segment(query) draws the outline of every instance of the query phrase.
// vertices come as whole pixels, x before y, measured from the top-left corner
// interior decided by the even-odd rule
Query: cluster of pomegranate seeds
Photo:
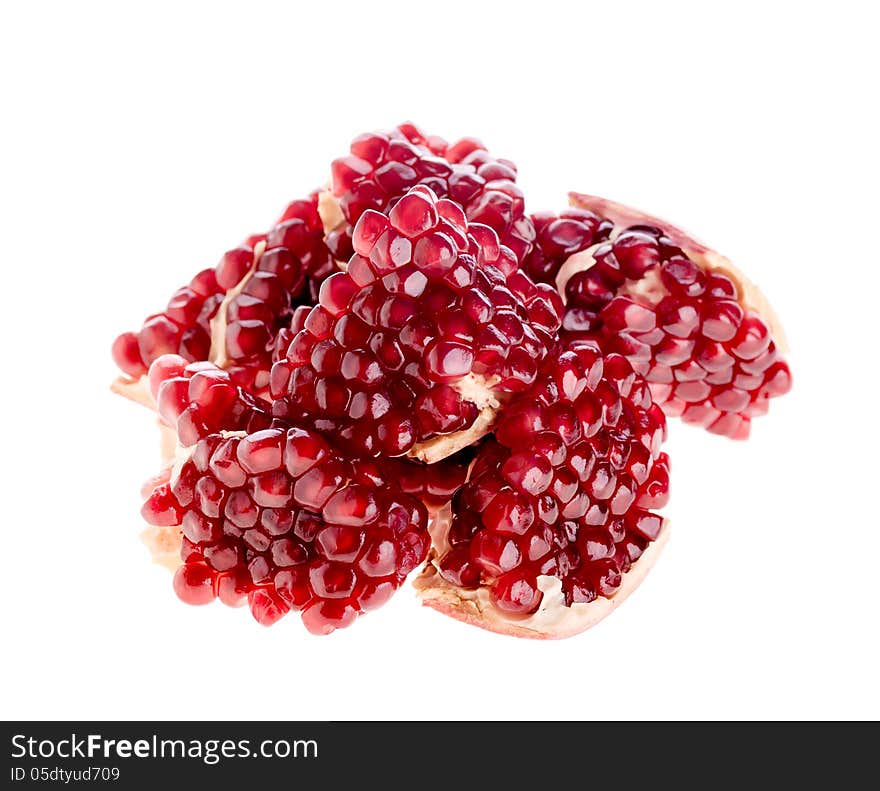
[[[202,271],[185,287],[174,293],[164,313],[149,317],[139,331],[120,334],[113,346],[113,357],[119,368],[134,380],[146,374],[151,364],[163,354],[177,354],[191,362],[211,360],[227,370],[235,382],[258,393],[265,392],[276,338],[280,330],[289,326],[294,309],[299,305],[314,302],[321,281],[337,268],[324,241],[322,224],[318,211],[318,196],[317,192],[308,199],[293,201],[268,234],[251,236],[241,245],[225,253],[215,268]]]
[[[570,256],[583,251],[600,242],[607,240],[613,228],[613,224],[595,212],[585,209],[571,207],[558,214],[551,212],[535,213],[531,217],[537,233],[533,250],[522,260],[522,269],[536,282],[541,282],[555,285],[557,276],[562,266]]]
[[[574,273],[565,285],[566,309],[562,334],[567,337],[598,337],[606,349],[624,354],[636,370],[648,379],[655,400],[662,405],[666,414],[731,438],[746,439],[752,417],[767,413],[769,399],[786,393],[792,384],[788,365],[779,355],[765,320],[743,306],[737,285],[725,272],[702,269],[656,227],[634,226],[592,252],[595,264],[588,269]]]
[[[464,588],[488,587],[494,606],[511,615],[534,614],[543,600],[537,577],[544,575],[560,579],[565,606],[615,595],[623,576],[661,530],[663,519],[651,510],[664,507],[668,498],[669,464],[660,446],[665,436],[665,416],[653,402],[647,385],[620,354],[603,355],[595,344],[581,343],[547,363],[533,388],[501,416],[493,437],[479,451],[468,483],[454,496],[446,552],[436,561],[441,575],[448,583]]]
[[[282,360],[273,365],[270,384],[275,416],[296,421],[310,421],[356,455],[407,455],[419,442],[471,428],[483,409],[531,386],[541,362],[553,347],[561,318],[561,299],[553,287],[534,283],[519,270],[516,258],[490,227],[468,222],[459,204],[438,197],[426,186],[416,186],[395,203],[387,215],[368,208],[359,217],[353,239],[355,251],[345,273],[334,274],[322,284],[318,304],[308,314]]]
[[[155,407],[177,440],[176,463],[148,482],[143,510],[155,559],[174,565],[174,591],[189,604],[248,605],[256,621],[269,626],[294,609],[312,633],[328,634],[384,603],[420,565],[415,585],[425,603],[444,613],[503,633],[534,637],[566,636],[590,627],[636,587],[665,541],[661,510],[669,495],[669,461],[662,449],[668,414],[731,437],[745,438],[751,420],[791,386],[768,313],[724,259],[673,226],[601,197],[571,193],[572,209],[528,215],[513,162],[494,157],[473,137],[452,144],[403,123],[390,131],[360,135],[331,167],[331,188],[292,203],[266,234],[252,236],[174,294],[165,310],[115,340],[112,357],[131,381],[117,381],[116,390]]]
[[[178,355],[162,355],[151,365],[148,376],[151,393],[157,405],[157,410],[164,421],[175,430],[180,446],[189,447],[208,435],[223,431],[256,430],[269,427],[271,423],[271,404],[251,394],[233,382],[229,372],[207,361],[190,363]]]
[[[424,561],[430,545],[427,510],[418,500],[396,489],[392,481],[384,480],[381,485],[353,482],[351,463],[317,432],[294,428],[273,428],[249,434],[211,435],[199,440],[173,482],[157,487],[143,506],[144,518],[153,525],[180,525],[183,536],[180,567],[174,577],[174,589],[184,602],[203,605],[217,599],[232,607],[247,603],[256,620],[268,626],[289,612],[298,609],[308,630],[321,635],[350,624],[359,614],[380,606],[398,589],[407,575]]]
[[[523,193],[515,183],[517,171],[513,162],[492,157],[480,141],[467,137],[451,145],[441,138],[428,136],[411,124],[403,124],[389,131],[363,134],[353,140],[348,156],[335,160],[331,167],[331,187],[347,222],[331,233],[329,243],[339,258],[344,259],[353,253],[351,230],[367,209],[387,212],[400,197],[415,185],[427,185],[438,197],[447,197],[461,206],[470,221],[487,225],[497,232],[502,243],[511,249],[520,261],[530,252],[535,234],[531,219],[525,212]]]
[[[126,332],[117,337],[112,346],[113,359],[120,370],[133,379],[137,379],[146,374],[150,364],[161,355],[174,353],[192,361],[208,359],[211,348],[211,321],[221,304],[224,292],[217,281],[215,271],[207,268],[195,275],[188,285],[178,289],[170,299],[165,311],[148,317],[138,332]]]

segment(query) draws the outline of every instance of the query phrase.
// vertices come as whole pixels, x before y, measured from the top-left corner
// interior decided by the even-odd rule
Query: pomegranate
[[[518,267],[517,259],[489,226],[468,222],[461,207],[449,199],[440,199],[425,185],[410,189],[386,215],[371,209],[363,211],[352,235],[355,251],[345,273],[335,273],[322,284],[318,301],[291,342],[285,358],[275,363],[270,376],[274,415],[299,423],[310,422],[357,455],[411,456],[434,462],[468,445],[489,431],[499,407],[533,383],[539,364],[554,347],[561,318],[561,298],[551,286],[533,283]]]
[[[322,635],[349,624],[360,614],[380,606],[398,589],[407,575],[424,561],[430,544],[425,506],[389,481],[361,480],[357,469],[316,432],[295,428],[269,428],[250,434],[243,432],[212,434],[199,440],[170,482],[156,487],[141,510],[148,523],[163,527],[179,525],[182,533],[181,564],[174,574],[174,591],[188,604],[208,604],[216,598],[231,607],[247,603],[256,621],[269,626],[292,610],[299,610],[308,630]]]
[[[597,344],[577,343],[558,357],[548,360],[534,386],[520,400],[502,413],[493,436],[478,452],[468,483],[455,495],[445,519],[434,520],[432,560],[416,582],[424,603],[449,615],[500,632],[538,638],[569,636],[588,627],[609,612],[642,578],[660,545],[648,554],[649,546],[665,535],[663,518],[653,511],[668,502],[669,464],[660,447],[665,435],[664,413],[653,403],[648,386],[621,354],[602,355]]]
[[[451,145],[441,138],[426,135],[412,124],[405,123],[388,131],[362,134],[352,141],[349,155],[335,160],[331,167],[331,199],[328,195],[322,212],[328,231],[328,245],[339,259],[347,260],[354,251],[351,242],[352,229],[367,209],[387,212],[406,191],[417,185],[428,186],[438,197],[446,197],[460,205],[469,221],[487,225],[495,230],[503,244],[512,250],[520,261],[530,252],[535,235],[534,226],[525,211],[523,193],[515,183],[517,170],[513,161],[494,158],[477,138],[464,138]]]
[[[176,569],[180,562],[182,536],[179,519],[171,518],[170,514],[180,515],[180,502],[174,503],[174,493],[188,473],[188,464],[195,445],[214,436],[251,435],[268,429],[295,430],[290,423],[271,418],[271,405],[234,384],[228,372],[209,362],[189,363],[179,355],[163,355],[150,366],[148,382],[166,433],[176,437],[175,447],[167,452],[167,469],[144,485],[143,494],[148,501],[144,513],[150,526],[143,536],[156,561]],[[431,514],[443,507],[466,480],[468,464],[464,458],[453,458],[428,466],[414,460],[386,458],[375,460],[346,457],[351,478],[374,488],[391,485],[405,495],[417,499]]]
[[[326,635],[386,602],[412,572],[423,603],[447,615],[500,633],[533,638],[561,638],[584,630],[612,611],[643,580],[669,535],[661,510],[669,498],[669,461],[662,449],[668,415],[733,438],[746,438],[751,420],[791,386],[783,334],[765,301],[729,261],[668,223],[605,199],[572,192],[570,209],[528,215],[513,162],[493,157],[474,137],[452,144],[405,123],[388,131],[360,135],[332,166],[329,188],[292,203],[268,233],[252,237],[175,293],[165,310],[115,340],[112,356],[125,375],[113,388],[158,410],[167,467],[144,486],[145,538],[155,557],[174,571],[173,589],[186,603],[244,605],[266,626],[297,610],[309,631]]]
[[[571,203],[586,216],[587,229],[594,228],[594,217],[605,217],[616,225],[612,239],[595,244],[589,232],[568,235],[576,241],[559,255],[552,243],[543,259],[546,275],[553,274],[566,302],[562,338],[600,338],[603,348],[623,354],[649,382],[654,398],[669,416],[680,416],[683,421],[735,439],[747,438],[752,418],[767,413],[770,399],[787,393],[791,386],[790,368],[781,355],[787,345],[777,318],[762,295],[727,259],[675,227],[649,215],[601,198],[572,192]]]
[[[258,394],[266,391],[274,343],[279,330],[289,325],[292,312],[296,305],[313,302],[320,282],[337,268],[323,240],[323,228],[318,212],[318,196],[315,192],[308,200],[293,201],[268,233],[249,237],[242,245],[225,253],[215,268],[201,271],[184,287],[175,292],[164,311],[147,318],[139,331],[122,333],[114,342],[112,351],[115,362],[125,375],[114,384],[114,389],[121,394],[151,406],[150,400],[142,379],[152,362],[164,354],[178,354],[188,361],[211,361],[229,371],[234,381]]]

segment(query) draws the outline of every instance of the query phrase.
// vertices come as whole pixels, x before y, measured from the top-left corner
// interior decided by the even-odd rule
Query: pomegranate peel
[[[559,578],[538,575],[538,586],[544,596],[537,612],[520,618],[514,618],[497,608],[484,588],[469,590],[452,585],[443,578],[431,558],[413,583],[422,604],[452,618],[492,632],[509,636],[542,640],[567,638],[587,630],[612,613],[642,582],[656,562],[668,540],[670,531],[668,520],[664,520],[662,531],[623,577],[622,584],[611,598],[598,598],[588,603],[574,603],[565,607]]]
[[[591,211],[611,221],[619,230],[634,225],[653,226],[659,228],[696,263],[706,270],[719,272],[730,278],[738,288],[743,306],[757,314],[768,326],[779,351],[784,354],[790,350],[781,322],[775,311],[765,296],[743,271],[734,265],[730,259],[717,252],[688,232],[673,225],[667,221],[617,202],[597,196],[572,191],[569,195],[570,206]],[[585,256],[582,261],[571,260],[571,266],[561,269],[554,283],[564,297],[564,286],[575,272],[591,266],[591,259]]]
[[[561,336],[564,344],[582,338],[593,338],[609,350],[625,355],[637,372],[645,376],[657,401],[667,414],[733,439],[748,438],[752,418],[767,413],[770,399],[787,393],[791,386],[791,372],[781,353],[785,342],[778,320],[758,289],[727,260],[683,231],[649,215],[602,198],[574,193],[570,197],[577,210],[619,222],[606,240],[578,250],[564,260],[557,259],[556,284],[566,303]]]

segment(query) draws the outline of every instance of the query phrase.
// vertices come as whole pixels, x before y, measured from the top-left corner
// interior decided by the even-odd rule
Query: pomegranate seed
[[[491,590],[492,601],[498,608],[506,612],[521,615],[536,612],[544,596],[538,588],[535,578],[516,572],[511,572],[500,577]]]
[[[198,605],[208,604],[214,600],[215,596],[214,586],[216,575],[206,564],[197,562],[183,564],[175,574],[173,584],[174,590],[178,597],[187,604]]]

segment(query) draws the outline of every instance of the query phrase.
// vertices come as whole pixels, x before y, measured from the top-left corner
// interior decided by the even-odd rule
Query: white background
[[[878,627],[878,266],[877,29],[865,3],[479,3],[435,3],[93,3],[5,3],[0,13],[2,297],[3,443],[0,582],[3,595],[0,716],[14,718],[440,718],[877,718],[880,714]],[[783,317],[793,349],[794,391],[755,424],[751,441],[740,445],[674,424],[668,446],[673,462],[672,541],[648,580],[617,613],[590,632],[560,643],[517,641],[472,629],[420,607],[408,588],[387,607],[328,639],[309,636],[294,616],[265,630],[244,611],[183,607],[139,541],[139,485],[158,463],[154,426],[144,410],[109,394],[111,339],[163,305],[172,291],[249,232],[264,229],[289,200],[319,185],[354,134],[406,119],[449,138],[472,133],[517,162],[531,208],[562,208],[568,188],[607,195],[673,219],[713,243],[757,280]]]

